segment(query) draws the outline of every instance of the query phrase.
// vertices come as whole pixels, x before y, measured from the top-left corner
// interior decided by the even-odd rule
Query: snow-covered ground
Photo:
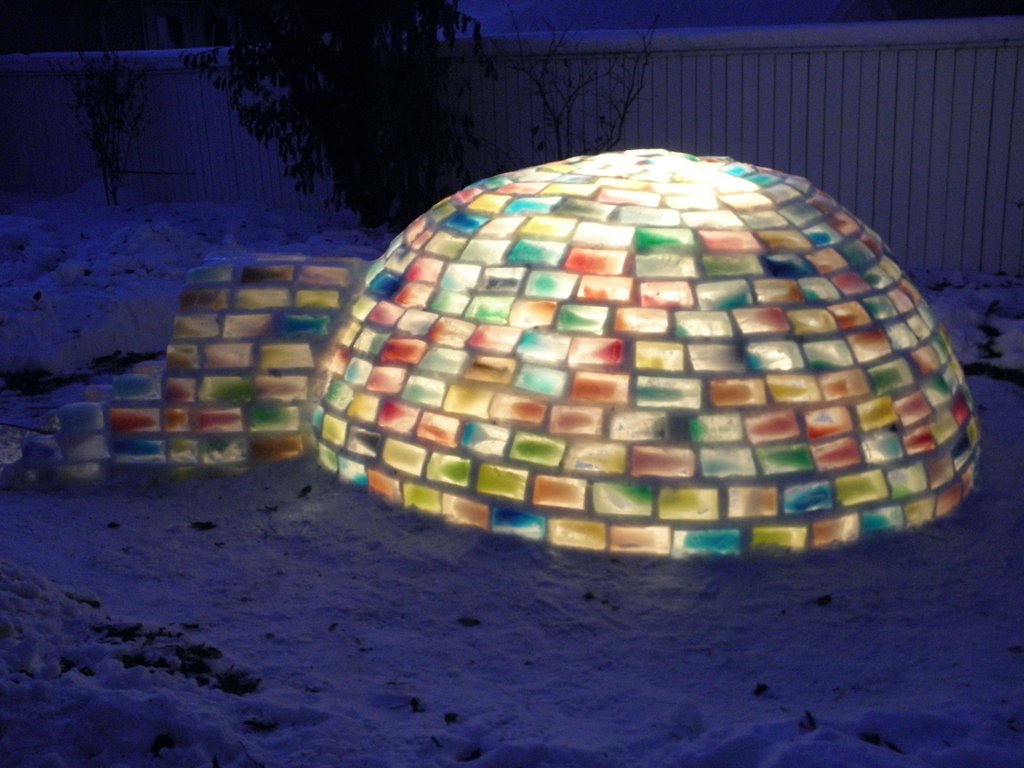
[[[0,764],[6,768],[436,766],[468,764],[498,768],[657,766],[724,768],[905,768],[1020,768],[1024,763],[1024,442],[1024,279],[910,271],[952,333],[984,424],[982,485],[953,518],[905,535],[801,557],[702,561],[621,560],[545,550],[533,544],[456,528],[381,505],[299,461],[240,477],[179,484],[125,481],[109,486],[50,490],[0,490]],[[108,376],[132,356],[161,353],[184,270],[217,251],[273,251],[366,255],[384,248],[388,234],[355,230],[345,217],[266,210],[254,205],[181,204],[110,209],[69,198],[0,196],[0,423],[37,427],[54,405],[77,399],[88,376]]]

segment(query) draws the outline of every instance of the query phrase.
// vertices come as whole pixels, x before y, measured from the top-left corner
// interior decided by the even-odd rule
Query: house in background
[[[213,2],[197,2],[193,0],[141,0],[146,48],[155,49],[231,45],[237,37],[237,23],[234,16],[225,9],[223,5]]]
[[[2,0],[0,12],[0,53],[28,53],[48,51],[134,50],[181,48],[231,45],[238,36],[237,20],[224,3],[212,0],[61,0]]]
[[[460,0],[459,9],[480,21],[483,34],[492,35],[569,30],[646,30],[654,24],[660,29],[814,24],[819,23],[1024,14],[1024,0],[772,0],[709,0],[690,2],[675,0],[649,0],[640,4],[633,0]],[[168,49],[230,45],[239,39],[239,22],[225,0],[1,0],[0,5],[0,54],[60,51]]]
[[[634,0],[459,0],[460,10],[480,21],[484,35],[493,35],[573,30],[647,30],[655,22],[658,29],[722,27],[752,27],[847,22],[1013,15],[1024,13],[1024,0],[771,0],[710,0],[683,2],[676,0],[649,0],[639,3]]]

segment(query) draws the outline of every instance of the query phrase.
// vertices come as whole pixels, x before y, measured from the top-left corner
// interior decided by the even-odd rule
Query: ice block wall
[[[91,389],[92,400],[59,407],[57,435],[34,437],[25,443],[18,473],[28,480],[57,479],[95,480],[104,478],[121,465],[151,466],[178,477],[245,470],[255,461],[293,458],[308,452],[312,443],[312,412],[324,386],[325,351],[332,329],[349,292],[356,287],[366,264],[357,260],[265,255],[213,259],[188,273],[165,359],[138,365],[132,373],[116,377],[108,390]]]
[[[951,512],[973,483],[979,431],[963,374],[938,323],[877,234],[804,179],[736,162],[660,151],[636,151],[572,159],[486,179],[453,195],[412,223],[371,270],[334,342],[345,368],[332,376],[318,424],[319,461],[343,480],[365,486],[387,502],[459,522],[576,548],[673,556],[819,547],[922,523]]]

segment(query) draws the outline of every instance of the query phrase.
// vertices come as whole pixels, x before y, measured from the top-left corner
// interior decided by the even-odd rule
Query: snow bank
[[[224,711],[233,709],[226,693],[216,689],[216,676],[184,675],[182,667],[188,663],[197,666],[219,652],[206,646],[190,645],[182,633],[111,622],[96,599],[64,591],[34,574],[4,561],[0,563],[0,712],[0,762],[7,767],[36,766],[43,768],[74,768],[82,765],[137,766],[148,757],[172,759],[177,765],[206,765],[239,766],[251,764]]]

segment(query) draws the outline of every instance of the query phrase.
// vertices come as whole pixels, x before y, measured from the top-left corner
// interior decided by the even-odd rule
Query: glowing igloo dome
[[[315,418],[320,464],[391,503],[468,524],[584,549],[680,556],[771,548],[800,549],[850,541],[876,532],[914,526],[950,512],[972,486],[978,451],[978,425],[963,375],[940,325],[875,233],[805,179],[720,158],[702,158],[662,151],[633,151],[575,158],[485,179],[442,201],[408,227],[371,269],[335,339],[330,383]]]

